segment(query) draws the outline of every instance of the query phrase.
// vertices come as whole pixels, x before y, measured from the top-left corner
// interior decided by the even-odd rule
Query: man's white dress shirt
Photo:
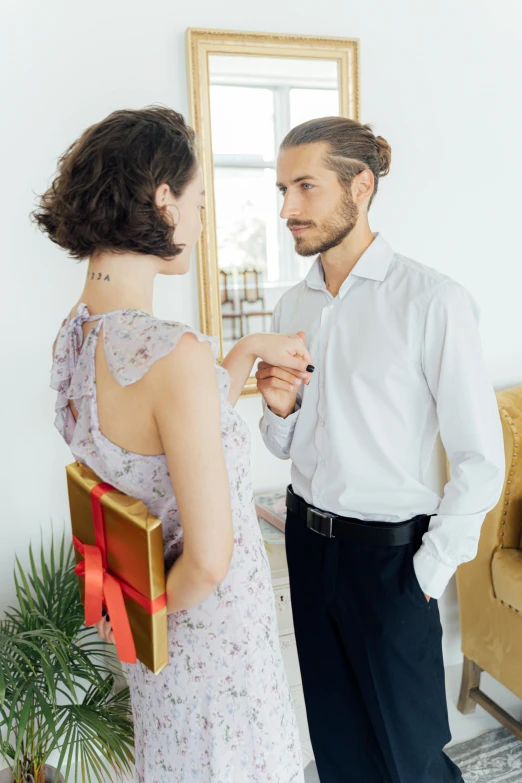
[[[275,308],[271,331],[285,333],[306,332],[306,340],[315,368],[309,386],[301,386],[293,414],[282,420],[265,405],[260,427],[266,446],[278,457],[292,460],[291,478],[294,491],[317,508],[356,519],[401,522],[420,514],[435,515],[414,558],[415,573],[423,592],[438,599],[459,564],[475,558],[481,526],[487,512],[496,505],[502,491],[505,469],[502,431],[495,395],[484,365],[478,328],[478,307],[468,291],[447,276],[394,252],[379,233],[362,255],[335,298],[327,291],[320,256],[315,260],[306,279],[285,293]],[[426,474],[439,430],[451,467],[451,480],[446,485],[442,498],[425,484]]]

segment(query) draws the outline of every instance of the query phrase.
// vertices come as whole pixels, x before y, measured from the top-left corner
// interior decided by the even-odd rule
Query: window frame
[[[275,148],[291,129],[290,93],[292,89],[305,89],[324,90],[339,92],[337,85],[322,78],[286,79],[284,83],[280,83],[275,79],[270,79],[253,75],[233,76],[220,75],[212,78],[210,85],[210,90],[214,86],[245,87],[271,90],[273,94],[274,116],[274,140]],[[293,239],[279,215],[282,205],[282,200],[278,195],[277,202],[277,231],[279,254],[279,276],[277,280],[269,281],[265,279],[263,283],[265,287],[288,285],[293,285],[301,279],[295,252]],[[213,152],[213,168],[227,169],[240,168],[245,169],[266,168],[276,169],[276,159],[268,161],[261,155],[233,154],[222,154]],[[338,113],[341,111],[340,96],[338,96]]]

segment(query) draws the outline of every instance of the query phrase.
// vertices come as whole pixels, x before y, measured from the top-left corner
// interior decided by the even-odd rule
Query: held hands
[[[269,408],[277,415],[285,418],[294,410],[298,390],[302,382],[309,384],[313,369],[311,357],[305,346],[305,332],[298,332],[297,335],[288,336],[282,335],[264,335],[264,337],[271,337],[282,338],[282,342],[268,342],[263,353],[258,353],[262,360],[259,364],[256,376],[258,388]],[[292,356],[288,350],[297,352]]]
[[[311,357],[306,347],[304,332],[290,335],[273,333],[264,333],[251,336],[255,341],[255,353],[265,364],[283,367],[299,372],[306,372],[306,368],[311,364]]]

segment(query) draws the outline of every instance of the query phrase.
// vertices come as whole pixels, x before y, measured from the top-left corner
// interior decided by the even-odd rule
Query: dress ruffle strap
[[[106,360],[111,373],[122,387],[135,383],[141,379],[156,361],[164,357],[174,349],[184,333],[194,334],[198,340],[210,343],[214,359],[216,359],[218,348],[217,338],[202,334],[179,322],[163,320],[139,311],[123,311],[113,314],[105,320],[103,337]]]
[[[85,340],[83,335],[82,324],[89,321],[103,321],[104,315],[90,315],[86,305],[80,304],[74,317],[66,319],[60,330],[55,344],[54,359],[51,374],[51,387],[58,392],[55,407],[56,414],[55,425],[67,442],[70,443],[74,428],[74,418],[69,406],[69,401],[93,394],[95,389],[94,376],[91,366],[93,359],[93,350],[96,344],[96,337],[94,333],[99,331],[100,325],[90,331]]]
[[[67,318],[60,330],[55,346],[54,360],[51,375],[51,387],[57,392],[55,425],[69,444],[74,433],[75,421],[69,406],[69,401],[74,401],[81,417],[81,405],[91,405],[87,401],[80,403],[83,398],[95,399],[96,389],[95,357],[98,338],[102,338],[105,357],[111,374],[122,387],[135,383],[141,379],[154,363],[172,351],[184,333],[191,333],[201,342],[210,342],[214,361],[218,353],[218,341],[216,337],[203,334],[182,323],[159,319],[143,311],[126,309],[91,316],[86,304],[80,304],[74,318]],[[227,397],[230,380],[228,371],[216,364],[216,370],[220,379],[220,391],[223,401]],[[100,321],[84,338],[82,324],[92,321]]]
[[[85,304],[80,304],[75,317],[66,319],[58,335],[55,348],[54,360],[51,375],[51,387],[69,399],[75,399],[87,392],[86,384],[91,387],[93,383],[89,384],[88,363],[89,344],[93,344],[93,332],[89,332],[84,344],[84,337],[82,327],[83,323],[102,320],[105,314],[91,316]]]

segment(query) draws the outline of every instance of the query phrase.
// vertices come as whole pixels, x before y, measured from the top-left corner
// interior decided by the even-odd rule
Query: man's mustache
[[[310,227],[314,226],[314,223],[310,222],[290,221],[291,220],[287,221],[287,228],[290,229],[294,227]]]

